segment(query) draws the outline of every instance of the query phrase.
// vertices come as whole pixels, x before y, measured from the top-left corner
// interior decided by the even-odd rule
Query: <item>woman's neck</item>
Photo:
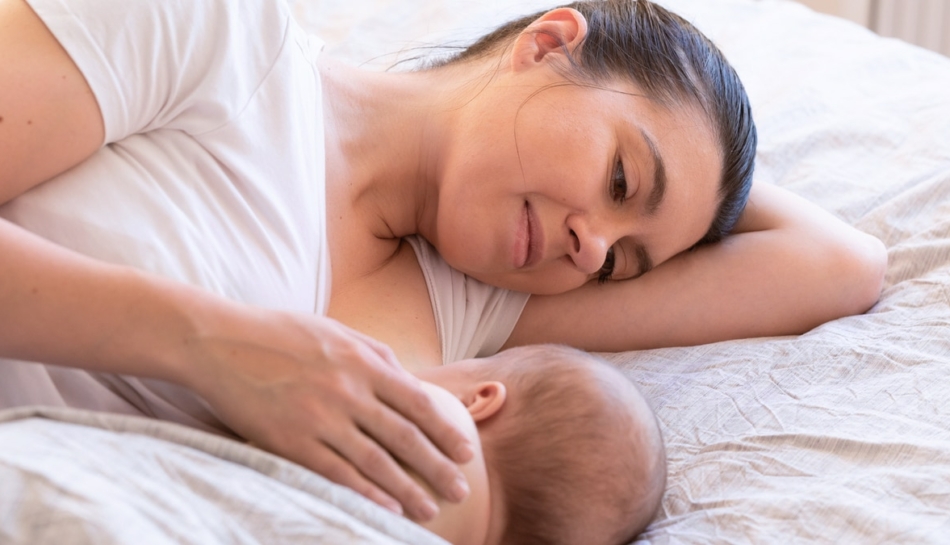
[[[319,66],[322,81],[326,141],[328,198],[332,209],[354,211],[359,217],[359,221],[378,238],[395,238],[432,231],[437,209],[440,163],[445,147],[451,145],[451,129],[458,109],[453,101],[458,95],[448,70],[408,73],[386,73],[361,70],[337,62],[323,55]]]

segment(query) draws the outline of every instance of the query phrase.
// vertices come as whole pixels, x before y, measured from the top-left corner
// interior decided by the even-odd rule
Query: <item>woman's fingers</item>
[[[352,489],[367,498],[385,508],[399,515],[404,515],[404,510],[402,504],[367,478],[343,457],[333,449],[319,441],[312,443],[308,442],[297,449],[301,457],[295,461],[334,482]]]
[[[372,440],[355,441],[352,437],[338,438],[332,445],[366,476],[406,505],[418,520],[429,520],[428,512],[435,508],[428,495],[393,459],[389,452],[423,479],[435,493],[452,501],[462,501],[469,492],[467,482],[458,466],[448,455],[463,463],[471,459],[472,447],[468,437],[439,411],[421,386],[421,382],[398,365],[390,367],[382,358],[392,350],[382,344],[383,354],[370,356],[364,352],[365,375],[359,378],[370,379],[373,391],[364,391],[354,384],[348,395],[338,392],[342,401],[351,407],[349,413],[356,423]],[[355,373],[364,366],[350,364],[346,369]],[[377,341],[368,338],[370,350],[377,350]],[[440,443],[434,445],[431,437],[439,437]]]
[[[358,484],[354,487],[346,482],[340,482],[371,498],[364,490],[371,491],[375,489],[393,498],[400,504],[408,517],[421,522],[429,521],[438,514],[438,508],[429,495],[406,471],[378,441],[369,437],[354,425],[345,429],[338,428],[344,435],[335,437],[324,435],[325,441],[347,461],[350,468],[359,475],[359,479],[343,472],[340,476]]]
[[[421,387],[420,380],[402,368],[389,346],[359,332],[349,330],[392,369],[391,373],[377,367],[374,371],[378,377],[375,390],[380,401],[393,409],[423,432],[410,435],[406,428],[390,430],[376,426],[375,438],[380,433],[396,442],[393,447],[405,452],[413,446],[428,447],[435,445],[442,453],[430,449],[425,453],[415,449],[424,458],[417,461],[429,463],[433,460],[428,453],[441,457],[441,453],[458,463],[467,463],[472,457],[474,452],[470,441],[457,425],[444,417]],[[371,424],[385,421],[394,424],[393,420],[385,418],[384,413],[377,412],[372,414],[370,419],[360,424]],[[423,471],[418,471],[437,492],[444,492],[444,487],[432,482]],[[415,469],[416,465],[413,460],[401,459]],[[362,356],[368,361],[374,360],[363,351]],[[452,499],[455,495],[443,493],[444,497]],[[398,433],[405,434],[400,440]]]
[[[362,412],[369,417],[357,422],[364,430],[420,476],[439,495],[451,501],[460,501],[467,496],[469,489],[464,476],[457,464],[468,462],[473,456],[472,443],[459,428],[457,424],[448,419],[436,408],[431,399],[422,389],[418,380],[407,372],[401,370],[386,378],[384,384],[376,391],[382,403]]]
[[[402,368],[389,347],[328,318],[295,315],[283,313],[265,314],[257,310],[235,330],[203,335],[190,344],[190,361],[202,362],[196,369],[192,387],[214,406],[219,417],[238,434],[271,451],[295,461],[397,512],[396,501],[413,519],[427,521],[438,511],[428,492],[407,473],[407,468],[415,472],[440,496],[457,501],[467,495],[467,486],[460,470],[450,457],[464,464],[473,456],[470,441],[455,424],[444,417],[423,390],[420,381]]]

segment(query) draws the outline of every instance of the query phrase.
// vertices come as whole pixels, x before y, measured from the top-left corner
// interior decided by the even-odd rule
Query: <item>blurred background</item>
[[[938,52],[950,56],[950,0],[795,0],[816,10],[852,20],[884,36],[895,37]]]

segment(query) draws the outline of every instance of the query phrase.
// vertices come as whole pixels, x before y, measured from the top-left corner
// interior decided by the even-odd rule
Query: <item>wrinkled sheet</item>
[[[406,520],[384,510],[348,489],[340,487],[297,465],[248,445],[172,423],[140,417],[58,408],[23,408],[0,411],[0,543],[7,545],[111,545],[142,544],[195,545],[220,544],[326,544],[445,545],[444,541]]]
[[[890,260],[883,297],[869,313],[828,323],[802,336],[735,341],[695,347],[612,354],[610,359],[643,388],[657,410],[668,444],[671,477],[660,515],[641,539],[643,543],[943,543],[950,534],[950,188],[950,60],[896,41],[882,39],[852,24],[813,13],[795,4],[774,0],[664,0],[705,31],[725,50],[747,84],[760,132],[757,181],[787,187],[887,243]],[[434,537],[360,498],[298,467],[240,444],[164,423],[143,424],[129,417],[62,412],[35,419],[22,412],[3,412],[0,433],[0,533],[26,528],[35,533],[26,543],[317,543],[426,543]],[[552,4],[538,1],[388,0],[296,0],[300,23],[327,41],[327,50],[352,61],[382,67],[475,36],[500,21]],[[52,539],[42,531],[55,525],[61,532]]]

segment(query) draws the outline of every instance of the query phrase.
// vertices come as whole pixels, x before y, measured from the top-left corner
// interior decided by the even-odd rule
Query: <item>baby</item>
[[[416,372],[441,410],[458,422],[471,437],[477,456],[463,467],[472,492],[460,505],[442,501],[439,516],[424,526],[455,545],[540,544],[627,544],[650,523],[658,507],[666,482],[666,462],[662,439],[654,414],[635,386],[613,367],[597,357],[566,347],[547,345],[515,348],[489,358],[468,360]]]

